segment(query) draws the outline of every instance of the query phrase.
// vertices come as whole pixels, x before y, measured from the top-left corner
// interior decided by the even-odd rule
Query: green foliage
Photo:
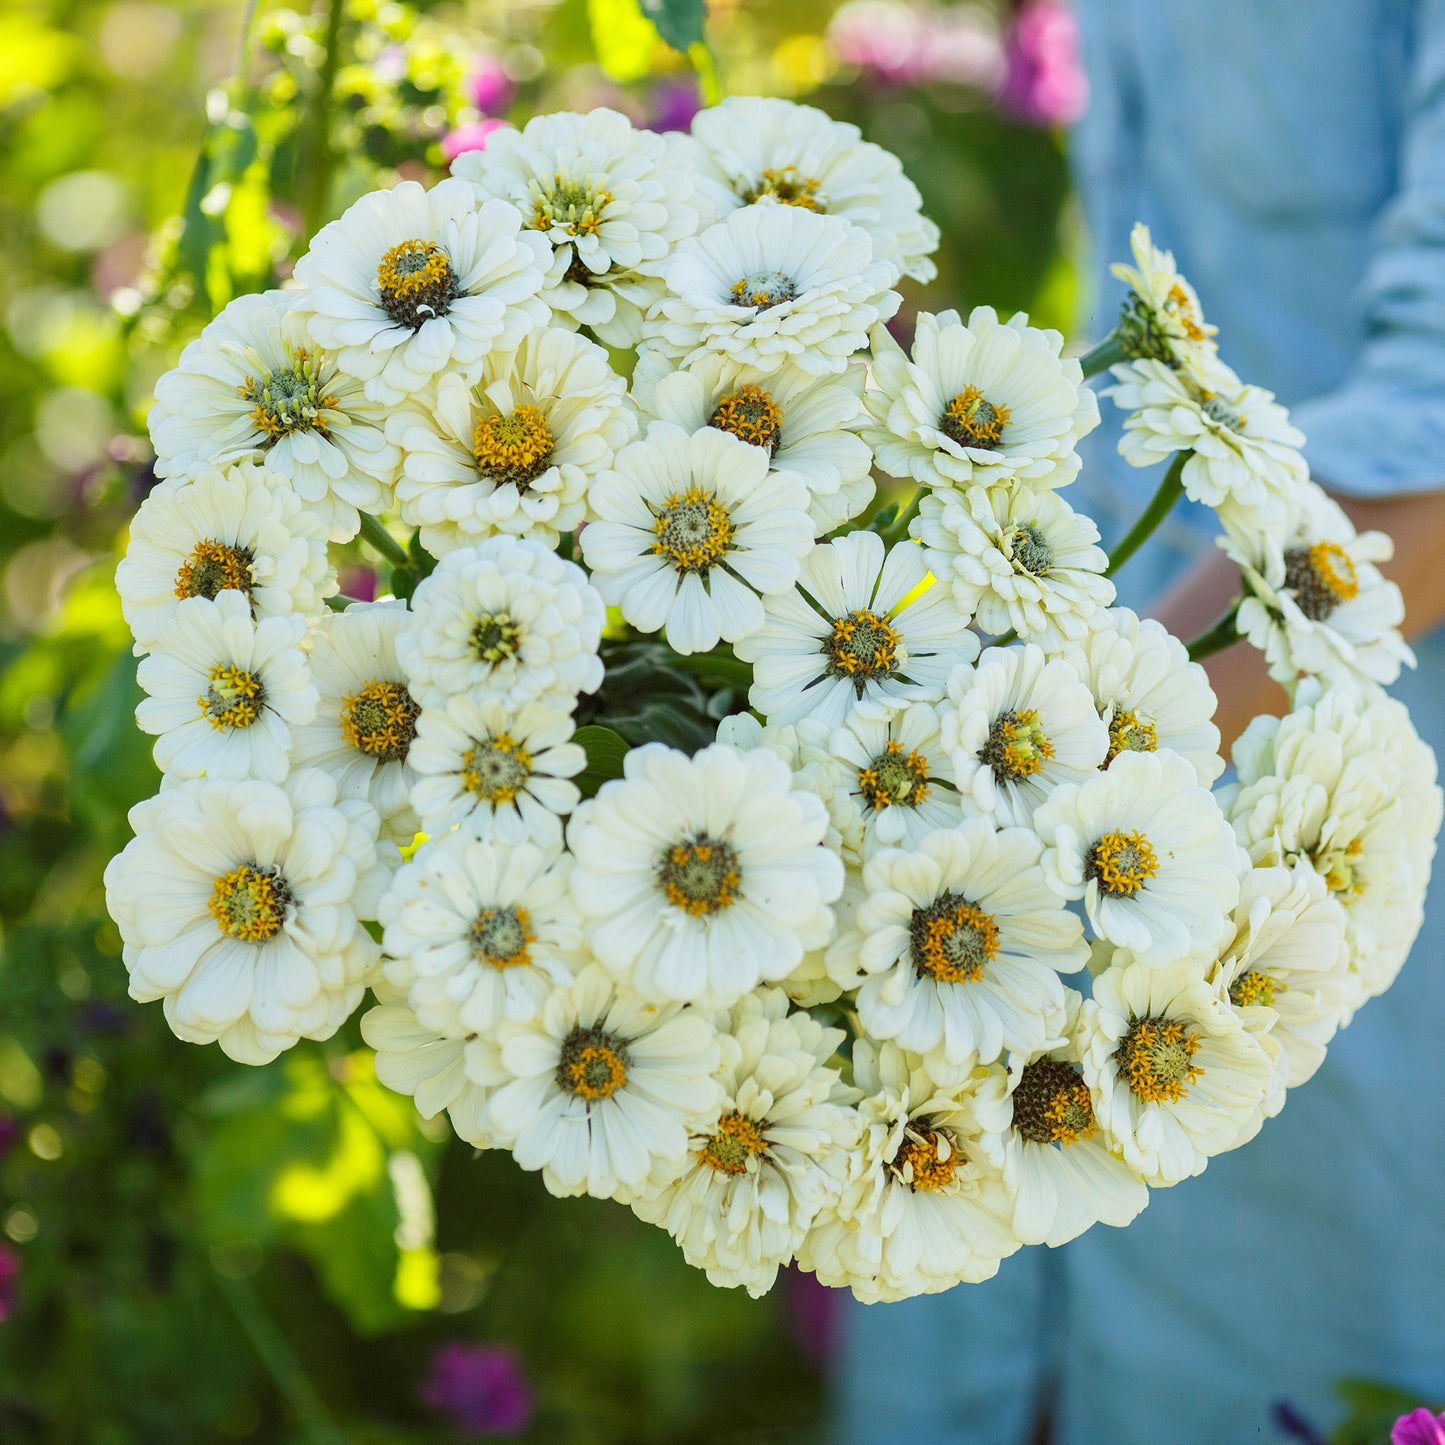
[[[1427,1403],[1411,1392],[1387,1383],[1362,1379],[1347,1379],[1336,1385],[1336,1393],[1348,1411],[1347,1417],[1330,1436],[1331,1445],[1381,1445],[1389,1439],[1392,1426],[1397,1419]],[[1437,1413],[1445,1406],[1438,1402],[1428,1407]]]
[[[584,798],[594,796],[603,783],[623,776],[623,761],[629,749],[625,740],[615,732],[607,728],[593,725],[578,728],[572,740],[586,751],[587,767],[574,779]]]

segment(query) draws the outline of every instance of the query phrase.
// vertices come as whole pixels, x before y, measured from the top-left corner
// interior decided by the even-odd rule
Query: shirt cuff
[[[1291,420],[1307,437],[1303,451],[1314,477],[1330,489],[1349,496],[1383,497],[1445,490],[1445,399],[1438,390],[1413,391],[1399,386],[1357,382],[1292,408]]]

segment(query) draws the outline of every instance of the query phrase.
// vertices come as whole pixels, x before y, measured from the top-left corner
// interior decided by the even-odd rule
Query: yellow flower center
[[[978,386],[968,385],[949,402],[940,423],[940,428],[946,436],[962,447],[989,450],[997,449],[1011,417],[1010,407],[989,401]]]
[[[606,209],[614,200],[614,194],[601,184],[602,177],[572,178],[557,171],[548,187],[534,180],[530,183],[533,195],[533,215],[528,224],[531,229],[547,231],[557,228],[572,236],[599,235]]]
[[[818,179],[803,175],[796,166],[789,165],[780,168],[763,170],[754,184],[741,193],[743,201],[749,205],[769,196],[779,202],[822,213],[827,208],[819,193],[821,184]]]
[[[1351,559],[1344,548],[1333,542],[1321,541],[1311,546],[1291,548],[1285,552],[1285,587],[1293,589],[1295,602],[1302,613],[1313,622],[1328,619],[1338,606],[1354,599],[1359,593],[1358,575]]]
[[[758,272],[741,278],[730,288],[728,299],[735,306],[763,311],[796,299],[799,293],[794,279],[780,271],[769,273]]]
[[[1096,1132],[1097,1127],[1089,1091],[1077,1067],[1061,1060],[1039,1059],[1025,1066],[1013,1095],[1013,1124],[1024,1138],[1035,1143],[1068,1145],[1086,1140]]]
[[[252,403],[250,417],[253,427],[264,435],[268,447],[293,431],[314,431],[326,436],[329,427],[324,412],[338,406],[338,398],[323,391],[320,379],[323,357],[304,348],[293,348],[285,344],[290,365],[269,371],[259,379],[249,376],[235,389],[239,398]]]
[[[199,596],[212,600],[223,590],[237,590],[250,597],[254,584],[253,570],[254,552],[251,548],[224,544],[214,539],[203,539],[197,543],[176,573],[174,590],[177,597],[183,599]]]
[[[652,554],[665,558],[680,573],[708,573],[733,546],[734,528],[726,507],[711,493],[698,486],[692,486],[683,491],[671,494],[656,511],[654,523],[655,539],[649,544]]]
[[[415,238],[404,241],[388,250],[378,266],[377,281],[380,306],[397,325],[417,331],[427,320],[446,315],[452,301],[460,295],[460,289],[447,253],[434,242]]]
[[[514,623],[507,612],[503,611],[495,614],[485,613],[479,615],[471,633],[472,649],[478,661],[494,666],[516,656],[519,650],[522,636],[520,627]]]
[[[897,652],[903,637],[885,617],[868,609],[856,609],[834,621],[831,634],[823,643],[821,649],[828,659],[827,675],[852,679],[860,699],[868,681],[891,675],[898,666]]]
[[[750,1160],[764,1154],[769,1147],[762,1131],[768,1126],[765,1120],[760,1124],[735,1110],[724,1115],[719,1121],[715,1133],[705,1139],[698,1159],[718,1174],[739,1175],[747,1171]]]
[[[1043,730],[1037,709],[1029,708],[1022,711],[1009,710],[1002,713],[994,720],[984,745],[976,754],[984,764],[992,769],[997,783],[1016,782],[1038,775],[1055,753],[1055,746]]]
[[[522,403],[511,414],[483,416],[476,422],[473,438],[473,452],[479,473],[500,485],[511,483],[522,491],[546,470],[550,463],[554,447],[554,438],[540,408]]]
[[[952,1182],[957,1168],[963,1160],[948,1134],[914,1119],[906,1128],[904,1138],[889,1166],[896,1177],[915,1192],[930,1192],[943,1188]]]
[[[712,839],[705,834],[678,842],[664,851],[659,864],[660,883],[669,903],[695,917],[709,916],[722,911],[735,902],[742,874],[736,852],[726,844]]]
[[[1330,891],[1346,902],[1363,894],[1367,883],[1360,875],[1359,861],[1363,854],[1363,842],[1357,838],[1342,847],[1320,845],[1307,854],[1316,871],[1323,877]]]
[[[915,971],[919,978],[930,977],[941,983],[969,983],[981,978],[987,963],[997,956],[1000,941],[998,925],[994,917],[972,901],[952,892],[945,892],[930,905],[912,910],[909,931]]]
[[[562,1044],[556,1076],[558,1088],[584,1100],[590,1105],[608,1098],[626,1084],[628,1059],[625,1041],[599,1028],[585,1028],[579,1025],[573,1028]]]
[[[511,803],[524,790],[532,770],[531,754],[506,731],[486,740],[476,740],[463,756],[461,774],[464,787],[475,796],[496,806]]]
[[[1284,985],[1262,971],[1251,969],[1239,975],[1231,984],[1228,991],[1231,1003],[1236,1007],[1245,1007],[1258,1005],[1273,1006],[1278,993],[1284,991]]]
[[[748,443],[768,449],[770,453],[775,453],[780,441],[783,412],[770,393],[755,385],[745,385],[722,397],[709,420],[709,426],[729,433]]]
[[[405,761],[416,735],[416,721],[421,710],[403,684],[372,679],[359,690],[345,697],[339,718],[341,731],[350,746],[380,762]]]
[[[207,675],[209,683],[208,691],[197,699],[202,714],[216,731],[226,731],[248,727],[257,721],[264,700],[264,691],[260,680],[255,674],[229,664],[217,663],[210,668]]]
[[[1127,751],[1140,752],[1152,752],[1158,749],[1157,728],[1152,720],[1122,705],[1116,705],[1108,725],[1109,748],[1101,768],[1106,768],[1120,754]]]
[[[1191,1061],[1202,1045],[1198,1036],[1184,1024],[1161,1015],[1133,1018],[1114,1055],[1121,1074],[1136,1097],[1144,1103],[1178,1102],[1187,1093],[1189,1086],[1205,1072]]]
[[[1101,891],[1112,898],[1132,897],[1142,889],[1147,881],[1157,875],[1159,868],[1157,856],[1147,837],[1138,830],[1129,832],[1110,831],[1097,840],[1087,856],[1084,873],[1086,879],[1096,880]]]
[[[243,942],[262,943],[276,935],[283,926],[292,898],[289,888],[276,868],[244,863],[215,879],[208,907],[222,934]]]
[[[1200,342],[1207,340],[1207,333],[1194,303],[1182,285],[1176,282],[1168,293],[1164,305],[1167,313],[1178,325],[1190,341]]]
[[[482,910],[472,927],[470,937],[472,957],[478,962],[498,970],[531,964],[529,946],[536,940],[527,910],[513,906],[500,906]]]
[[[890,738],[883,752],[875,756],[858,774],[860,790],[866,804],[876,812],[893,805],[917,808],[927,797],[929,781],[926,758],[915,750],[904,755],[902,744]]]

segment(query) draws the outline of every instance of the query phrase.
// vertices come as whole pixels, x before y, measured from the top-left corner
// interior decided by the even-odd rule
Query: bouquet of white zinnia
[[[261,1065],[303,1039],[326,1039],[373,993],[362,1027],[382,1079],[479,1148],[506,1148],[555,1193],[612,1197],[666,1230],[713,1283],[763,1293],[790,1262],[874,1301],[986,1279],[1013,1250],[1132,1221],[1150,1197],[1249,1139],[1315,1071],[1334,1032],[1393,979],[1415,935],[1442,805],[1432,755],[1381,689],[1409,659],[1384,536],[1359,535],[1310,479],[1284,408],[1224,366],[1193,290],[1139,227],[1120,326],[1082,361],[1022,315],[923,313],[908,351],[889,332],[902,277],[929,278],[938,235],[896,159],[814,108],[738,97],[699,115],[690,136],[650,134],[610,111],[543,116],[459,158],[449,180],[369,193],[317,235],[289,287],[228,305],[160,382],[150,424],[162,480],[139,511],[117,577],[164,779],[105,878],[136,1000],[160,1000],[176,1035]],[[1193,647],[1115,603],[1112,578],[1182,492],[1216,509],[1242,581],[1237,607]],[[1157,498],[1110,556],[1066,496],[1099,406],[1086,378],[1109,370],[1131,464],[1165,466]],[[1294,711],[1248,729],[1228,788],[1202,654],[1238,634],[1263,650]],[[384,601],[340,597],[327,548],[360,535],[390,569]],[[874,468],[901,481],[905,500],[873,514]]]

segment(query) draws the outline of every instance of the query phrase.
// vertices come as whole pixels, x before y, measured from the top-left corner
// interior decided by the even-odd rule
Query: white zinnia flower
[[[583,961],[581,926],[568,892],[572,861],[558,843],[547,848],[452,832],[426,841],[412,860],[399,868],[377,910],[384,928],[385,974],[390,983],[406,992],[407,1001],[421,1025],[447,1037],[493,1036],[502,1022],[526,1022],[536,1016],[553,991],[569,986]]]
[[[932,487],[960,487],[1018,479],[1057,488],[1071,482],[1080,468],[1075,444],[1099,423],[1097,398],[1084,384],[1079,360],[1061,356],[1062,334],[1029,326],[1027,316],[1019,312],[1003,324],[992,307],[979,306],[964,323],[958,312],[920,313],[911,356],[905,354],[882,325],[872,331],[874,389],[864,393],[864,404],[875,425],[863,429],[881,470]]]
[[[1190,661],[1184,645],[1161,624],[1119,606],[1097,616],[1086,639],[1062,653],[1091,692],[1110,739],[1105,767],[1122,753],[1167,749],[1186,757],[1193,765],[1199,785],[1209,788],[1224,770],[1219,731],[1211,720],[1218,704],[1203,666]]]
[[[548,324],[551,312],[541,294],[551,262],[550,248],[542,236],[521,229],[521,217],[506,203],[485,201],[478,207],[473,189],[460,180],[444,180],[428,191],[412,180],[367,194],[317,234],[294,270],[302,290],[296,304],[314,341],[334,355],[340,369],[363,382],[367,399],[393,407],[423,391],[444,370],[475,381],[491,352],[514,350],[529,330]]]
[[[213,598],[224,589],[244,593],[256,620],[292,612],[315,616],[325,596],[336,591],[336,577],[327,560],[325,527],[282,480],[269,476],[263,467],[245,462],[223,471],[207,467],[193,481],[162,483],[153,489],[133,519],[126,554],[115,573],[124,618],[135,636],[137,655],[155,648],[172,630],[179,601],[191,597]]]
[[[514,352],[492,354],[474,387],[457,374],[443,374],[431,404],[395,413],[388,429],[404,454],[397,491],[403,522],[420,530],[422,544],[436,557],[498,532],[527,537],[550,548],[586,518],[588,485],[638,429],[623,379],[613,371],[604,349],[580,336],[553,327],[531,332]]]
[[[1301,673],[1332,679],[1353,679],[1388,684],[1397,680],[1402,663],[1414,666],[1414,655],[1399,633],[1405,606],[1398,586],[1382,577],[1377,565],[1393,557],[1393,541],[1381,532],[1358,533],[1342,509],[1317,486],[1309,482],[1278,528],[1244,525],[1226,512],[1221,546],[1240,566],[1247,594],[1238,608],[1238,630],[1266,656],[1271,676],[1291,688]]]
[[[603,665],[598,654],[606,606],[581,569],[533,541],[498,535],[478,545],[450,552],[418,587],[412,599],[413,627],[398,639],[398,653],[416,700],[425,708],[443,706],[454,696],[468,694],[516,708],[537,700],[569,711],[579,693],[595,691],[603,679]]]
[[[868,232],[876,256],[894,263],[902,273],[924,283],[936,277],[936,267],[929,258],[939,245],[939,228],[921,215],[921,198],[895,155],[863,139],[857,126],[834,120],[820,109],[777,98],[733,96],[693,117],[692,128],[737,204],[783,204],[846,219]]]
[[[828,950],[845,971],[832,970],[842,983],[851,967],[865,974],[856,1003],[863,1029],[874,1038],[894,1040],[902,1047],[924,1056],[937,1078],[964,1065],[995,1062],[1006,1051],[1034,1053],[1063,1028],[1066,994],[1058,974],[1082,969],[1089,957],[1081,922],[1050,889],[1041,867],[1039,839],[1026,829],[995,829],[992,819],[973,818],[953,829],[932,833],[913,849],[885,849],[863,865],[864,897],[849,928]]]
[[[922,497],[919,517],[910,525],[910,534],[922,541],[926,563],[935,575],[950,586],[960,611],[995,636],[1011,631],[1049,647],[1085,636],[1099,612],[1114,602],[1115,586],[1103,575],[1109,558],[1097,544],[1100,534],[1092,519],[1076,512],[1053,490],[1016,485],[976,486],[966,491],[934,491]]]
[[[546,297],[561,322],[588,326],[607,345],[631,348],[640,338],[642,316],[662,291],[661,272],[680,239],[693,235],[711,208],[694,195],[694,178],[667,137],[634,128],[623,114],[599,107],[585,114],[559,113],[533,117],[521,130],[502,129],[490,135],[485,152],[465,152],[453,162],[453,174],[471,183],[482,197],[495,197],[515,207],[524,226],[546,239],[552,251],[551,276],[556,287]]]
[[[133,808],[129,817],[136,836],[106,868],[107,905],[121,932],[132,997],[142,1002],[162,999],[171,1030],[187,1042],[218,1042],[228,1055],[243,1063],[266,1063],[302,1038],[328,1039],[359,1003],[379,953],[357,916],[371,917],[381,880],[376,864],[377,814],[363,801],[336,801],[334,782],[316,769],[292,773],[282,786],[259,780],[195,779],[169,788]]]
[[[643,347],[677,359],[684,368],[711,352],[768,374],[789,363],[813,375],[845,373],[849,357],[867,346],[869,327],[894,315],[901,299],[891,288],[899,273],[890,262],[874,258],[867,234],[844,219],[824,216],[792,206],[748,206],[679,246],[666,272],[666,293],[653,307],[643,329]]]
[[[1087,688],[1066,661],[1047,658],[1036,644],[989,648],[974,668],[957,668],[948,679],[948,698],[940,710],[942,742],[951,751],[956,782],[967,802],[982,812],[994,814],[1002,825],[1028,824],[1035,810],[1059,784],[1082,782],[1094,775],[1104,760],[1109,741]]]
[[[1043,864],[1051,886],[1064,898],[1083,899],[1089,920],[1099,938],[1132,951],[1147,965],[1157,967],[1215,952],[1238,898],[1244,860],[1217,801],[1199,784],[1192,764],[1173,752],[1128,753],[1116,757],[1107,770],[1084,783],[1061,786],[1034,812],[1033,825],[1045,844]]]
[[[815,535],[824,535],[861,512],[874,495],[869,447],[850,428],[859,416],[865,368],[855,363],[838,375],[814,376],[790,364],[766,374],[716,355],[704,355],[684,370],[657,352],[643,352],[633,376],[633,393],[644,423],[672,423],[690,433],[710,425],[766,451],[772,473],[791,472],[807,486]]]
[[[897,543],[886,555],[881,537],[861,530],[816,547],[804,560],[796,589],[766,598],[764,628],[736,644],[736,656],[755,665],[750,704],[776,724],[796,723],[807,716],[831,727],[840,726],[855,706],[866,702],[890,711],[941,698],[951,669],[978,656],[979,640],[960,621],[949,593],[942,587],[923,588],[929,574],[919,549],[911,543]]]
[[[300,292],[271,291],[237,297],[184,350],[177,365],[156,383],[156,402],[147,419],[161,477],[189,477],[204,469],[244,461],[264,461],[268,476],[285,477],[308,507],[315,509],[333,540],[344,541],[357,534],[358,510],[374,513],[384,510],[400,458],[384,436],[386,408],[366,395],[358,375],[340,367],[336,353],[318,349],[308,335],[298,306]]]
[[[1205,322],[1196,292],[1176,267],[1173,254],[1154,247],[1148,226],[1136,222],[1129,238],[1135,265],[1117,263],[1110,267],[1112,274],[1129,285],[1132,293],[1124,305],[1119,330],[1127,353],[1137,359],[1151,359],[1203,380],[1218,366],[1217,345],[1212,339],[1218,328]]]
[[[141,661],[137,679],[149,696],[137,706],[136,718],[141,730],[158,735],[154,756],[161,770],[181,777],[260,778],[279,784],[286,775],[293,746],[293,728],[313,720],[318,699],[300,643],[306,631],[305,619],[291,613],[254,623],[245,593],[228,588],[211,600],[198,596],[179,602],[163,648]]]
[[[595,798],[577,808],[567,834],[576,862],[572,892],[587,922],[588,943],[597,959],[619,979],[646,996],[728,1006],[763,981],[776,982],[790,973],[808,950],[825,944],[832,930],[831,904],[841,892],[843,869],[839,858],[821,845],[827,828],[826,810],[815,796],[795,789],[789,768],[767,747],[748,752],[717,743],[691,757],[659,744],[647,744],[626,754],[623,778],[605,783]]]
[[[510,1078],[489,1100],[489,1123],[523,1169],[541,1170],[548,1191],[562,1197],[583,1193],[626,1200],[650,1180],[678,1178],[685,1166],[690,1136],[715,1118],[722,1087],[714,1077],[721,1057],[717,1031],[696,1009],[654,1004],[617,988],[598,967],[587,967],[568,990],[554,990],[532,1022],[510,1026],[501,1039],[501,1063]]]
[[[500,702],[458,695],[444,706],[422,710],[409,761],[416,779],[411,797],[423,830],[433,835],[458,825],[470,833],[513,845],[528,840],[548,845],[561,842],[561,816],[573,810],[581,794],[570,780],[586,767],[585,750],[570,741],[575,727],[569,714],[537,702],[513,709]]]
[[[858,1106],[864,1129],[861,1145],[852,1152],[848,1181],[838,1202],[823,1209],[798,1252],[799,1264],[827,1285],[850,1288],[864,1302],[899,1300],[993,1277],[1001,1260],[1020,1247],[1009,1223],[1013,1205],[998,1170],[989,1162],[983,1138],[1008,1126],[1007,1076],[1001,1065],[979,1069],[942,1089],[920,1063],[891,1043],[855,1042],[853,1057],[855,1081],[865,1096]]]
[[[323,615],[316,624],[310,652],[311,675],[319,696],[315,720],[294,728],[293,766],[318,766],[335,775],[340,796],[366,798],[378,809],[384,831],[408,843],[418,827],[409,796],[415,777],[407,759],[417,733],[418,707],[411,696],[396,656],[396,638],[408,628],[411,618],[403,602],[353,604],[342,613]]]
[[[1165,968],[1115,963],[1094,980],[1093,998],[1084,1002],[1078,1039],[1082,1070],[1104,1138],[1149,1185],[1164,1188],[1203,1171],[1210,1156],[1232,1149],[1259,1113],[1274,1064],[1270,1054],[1250,1035],[1239,1016],[1192,964],[1178,964]]]
[[[601,474],[588,497],[595,517],[580,542],[594,584],[605,601],[618,606],[626,620],[645,633],[666,628],[670,646],[684,654],[710,650],[722,639],[733,643],[763,627],[765,606],[757,597],[790,589],[799,575],[800,559],[812,550],[813,532],[804,485],[792,474],[771,474],[764,451],[706,425],[690,436],[679,427],[657,422],[646,437],[619,452],[613,470]]]
[[[1299,450],[1305,436],[1289,423],[1287,410],[1268,391],[1243,383],[1221,363],[1217,362],[1206,389],[1159,361],[1145,360],[1113,366],[1116,383],[1107,393],[1128,416],[1118,451],[1132,467],[1149,467],[1169,460],[1177,452],[1188,454],[1180,474],[1184,492],[1194,501],[1235,515],[1242,527],[1275,525],[1308,478],[1308,468]]]
[[[717,1119],[694,1134],[687,1163],[678,1176],[635,1198],[632,1207],[641,1218],[664,1227],[678,1241],[689,1264],[706,1271],[710,1283],[724,1287],[742,1286],[758,1298],[772,1287],[779,1268],[790,1262],[818,1211],[841,1191],[849,1153],[856,1145],[861,1121],[851,1104],[857,1093],[841,1083],[837,1068],[827,1066],[845,1035],[839,1030],[823,1028],[805,1013],[789,1012],[787,996],[779,989],[762,989],[741,999],[723,1026],[722,1099]]]

